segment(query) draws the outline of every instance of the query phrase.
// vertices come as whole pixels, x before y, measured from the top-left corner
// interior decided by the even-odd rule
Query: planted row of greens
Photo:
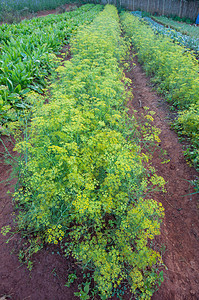
[[[199,27],[192,25],[180,22],[178,22],[170,18],[164,16],[160,16],[156,17],[153,16],[153,20],[154,19],[160,23],[164,25],[168,26],[176,30],[181,32],[183,34],[191,36],[197,39],[199,38]]]
[[[19,109],[24,108],[26,105],[23,99],[24,94],[28,92],[30,89],[41,93],[43,87],[46,85],[46,77],[56,65],[56,58],[53,53],[59,49],[61,45],[69,39],[75,32],[80,25],[86,22],[91,22],[103,7],[101,6],[94,6],[92,3],[78,8],[77,11],[65,13],[65,14],[55,16],[49,16],[28,21],[27,20],[17,25],[9,25],[5,24],[1,26],[1,32],[0,75],[0,113],[1,121],[7,117],[7,112],[10,108]]]
[[[18,227],[25,235],[39,237],[44,242],[57,244],[59,242],[67,255],[72,255],[78,262],[84,271],[91,275],[84,280],[82,290],[75,294],[82,299],[89,299],[89,289],[95,286],[93,293],[98,293],[103,300],[115,295],[122,296],[129,286],[138,299],[149,299],[163,279],[158,269],[161,264],[160,254],[152,249],[147,243],[159,233],[163,210],[162,205],[146,196],[154,188],[161,188],[165,185],[163,178],[158,176],[150,168],[150,176],[143,166],[148,158],[142,152],[139,143],[134,142],[135,122],[133,116],[130,124],[124,105],[127,97],[127,89],[124,82],[128,82],[120,68],[121,62],[128,48],[122,39],[117,9],[108,4],[91,25],[81,29],[72,41],[72,59],[57,69],[59,80],[51,85],[52,98],[48,104],[42,105],[46,97],[28,96],[35,102],[31,126],[25,126],[23,130],[25,140],[19,141],[14,149],[21,153],[19,188],[15,195],[15,200],[19,210],[17,221]],[[147,140],[155,137],[146,133]],[[12,123],[12,129],[21,127]],[[16,140],[20,136],[16,131]],[[40,248],[37,244],[35,252]],[[146,117],[152,119],[151,114]]]
[[[46,33],[50,33],[53,29],[55,33],[59,28],[63,30],[63,39],[67,33],[67,28],[70,23],[72,18],[76,18],[78,16],[87,12],[95,6],[92,4],[86,4],[77,9],[73,11],[67,12],[60,14],[50,14],[44,17],[40,17],[31,19],[32,20],[25,19],[19,23],[15,24],[9,24],[5,23],[1,24],[0,29],[0,40],[7,43],[10,39],[19,37],[21,38],[25,38],[25,36],[31,36],[34,32],[36,30],[36,38],[40,31],[38,33],[37,31],[41,29],[42,36],[45,28]],[[78,23],[78,18],[77,21]]]
[[[136,12],[132,12],[132,14],[138,17],[144,22],[148,23],[155,33],[170,37],[172,40],[176,42],[189,49],[194,50],[194,52],[198,54],[199,52],[199,38],[190,36],[175,30],[171,28],[168,28],[163,25],[158,23],[151,18],[149,17],[143,17],[142,19],[142,15],[141,12],[134,11]]]
[[[165,35],[169,37],[176,42],[185,47],[192,50],[197,54],[199,53],[199,38],[193,37],[182,33],[171,28],[166,28],[165,26],[158,23],[152,19],[148,17],[145,17],[144,19],[151,27],[154,31],[156,33]]]
[[[158,84],[158,91],[165,94],[167,100],[181,111],[175,123],[175,127],[181,135],[186,135],[190,141],[191,146],[185,151],[192,159],[196,167],[198,168],[199,158],[199,75],[199,68],[197,60],[189,53],[185,52],[184,48],[179,45],[175,44],[167,37],[157,36],[147,24],[139,20],[139,18],[124,12],[122,16],[122,22],[125,32],[131,40],[138,53],[138,59],[142,62],[147,73],[148,74],[153,76],[153,82]]]

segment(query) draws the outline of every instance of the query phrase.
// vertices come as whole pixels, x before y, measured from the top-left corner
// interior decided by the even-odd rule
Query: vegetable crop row
[[[142,62],[147,73],[153,76],[153,82],[158,84],[158,91],[164,93],[168,101],[178,108],[181,111],[175,123],[175,127],[181,135],[186,135],[190,141],[191,146],[184,152],[191,157],[197,169],[198,168],[199,158],[199,75],[199,68],[197,60],[181,46],[173,43],[170,38],[162,36],[157,36],[148,25],[137,17],[126,13],[124,13],[122,17],[122,22],[125,32],[131,40],[138,53],[139,60]]]
[[[142,19],[142,15],[138,12],[133,12],[134,15],[139,17],[142,20],[147,22],[151,27],[155,33],[167,36],[171,38],[174,41],[187,48],[193,50],[198,56],[199,52],[199,38],[190,36],[175,30],[171,28],[166,28],[165,26],[158,23],[151,18],[149,17],[143,17]]]
[[[59,80],[51,85],[51,91],[52,97],[49,103],[44,105],[45,97],[30,95],[35,102],[31,124],[23,129],[24,140],[18,142],[15,149],[22,154],[19,188],[15,195],[15,200],[20,211],[17,220],[18,226],[25,234],[35,236],[36,241],[39,236],[42,241],[56,244],[64,239],[62,246],[67,256],[72,255],[79,263],[84,271],[89,270],[90,276],[81,291],[76,294],[82,299],[89,299],[89,290],[95,281],[95,290],[103,300],[115,294],[121,297],[125,292],[126,286],[130,286],[132,293],[136,295],[138,299],[149,299],[162,280],[162,273],[158,269],[161,259],[160,254],[148,246],[148,240],[159,234],[160,225],[163,214],[163,209],[161,204],[147,197],[151,189],[164,186],[164,178],[157,176],[151,168],[149,173],[144,169],[144,164],[148,159],[146,155],[141,152],[141,147],[133,139],[135,128],[135,122],[132,116],[130,128],[127,128],[128,118],[124,106],[128,94],[124,82],[129,83],[120,68],[121,62],[127,51],[127,47],[121,35],[117,11],[114,6],[107,5],[91,25],[81,29],[72,41],[72,60],[57,68]],[[17,128],[21,126],[11,123]],[[153,135],[146,138],[152,139]],[[36,245],[36,251],[40,248]],[[146,117],[151,119],[152,115]]]
[[[23,38],[26,36],[32,35],[34,32],[34,30],[41,30],[41,34],[43,35],[43,31],[44,33],[47,29],[50,33],[53,28],[56,32],[56,26],[60,25],[60,29],[64,30],[65,29],[66,30],[68,26],[68,22],[77,17],[80,16],[85,13],[94,8],[94,4],[86,4],[77,9],[73,11],[67,12],[60,14],[50,14],[46,16],[42,17],[36,17],[30,20],[26,19],[22,20],[20,23],[14,24],[9,24],[5,23],[1,24],[0,29],[0,39],[1,43],[3,41],[7,43],[12,38]],[[64,32],[62,37],[65,38],[65,34],[68,32]],[[77,22],[78,24],[78,20],[77,18]],[[37,35],[36,33],[36,37],[37,39]]]
[[[41,92],[46,83],[46,78],[56,63],[56,58],[53,53],[57,51],[63,43],[67,43],[67,41],[75,32],[80,25],[86,22],[91,22],[103,7],[101,6],[95,6],[92,4],[88,4],[72,12],[68,12],[61,15],[56,15],[35,19],[28,21],[26,20],[16,25],[11,25],[3,24],[0,28],[1,49],[0,58],[0,117],[5,121],[8,117],[7,111],[11,108],[20,109],[26,107],[23,97],[30,89],[39,92]]]
[[[170,27],[176,30],[181,32],[183,34],[191,36],[197,39],[199,38],[199,28],[196,26],[195,26],[188,24],[184,23],[180,23],[176,21],[173,20],[173,19],[162,16],[156,17],[153,16],[153,19],[162,24]]]

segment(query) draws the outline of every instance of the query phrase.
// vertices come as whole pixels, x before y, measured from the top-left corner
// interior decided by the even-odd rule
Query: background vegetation
[[[189,24],[184,23],[180,23],[176,21],[171,18],[169,18],[162,16],[158,16],[160,17],[153,17],[153,19],[154,19],[162,24],[170,27],[176,30],[181,32],[183,34],[191,36],[195,38],[199,39],[199,27],[194,26],[190,26]]]
[[[0,63],[1,67],[0,72],[0,122],[5,123],[10,119],[15,120],[18,116],[18,112],[31,105],[24,100],[25,94],[31,90],[37,91],[38,93],[42,93],[42,89],[46,86],[47,78],[58,61],[54,53],[58,51],[61,46],[68,43],[70,37],[74,35],[80,25],[86,22],[91,22],[102,8],[102,6],[96,6],[93,4],[87,4],[74,11],[65,13],[60,15],[51,15],[41,18],[35,18],[32,20],[25,20],[18,24],[9,25],[3,23],[0,28],[0,38],[1,44]],[[12,114],[14,110],[17,114]]]
[[[55,9],[59,6],[69,3],[80,3],[80,1],[60,0],[33,0],[35,1],[29,0],[0,0],[0,9],[1,13],[3,10],[11,10],[18,11],[22,10],[27,9],[31,12],[36,12],[40,10],[46,10]]]
[[[199,104],[199,80],[198,76],[199,70],[198,62],[192,54],[186,51],[184,47],[173,43],[171,39],[165,36],[155,34],[151,28],[141,19],[128,13],[123,13],[122,22],[125,31],[129,37],[137,51],[140,62],[142,62],[147,73],[153,77],[153,81],[157,86],[157,90],[165,95],[169,102],[180,110],[179,115],[176,119],[175,123],[175,127],[181,136],[186,135],[191,142],[191,146],[187,148],[186,153],[191,158],[196,168],[199,168]]]

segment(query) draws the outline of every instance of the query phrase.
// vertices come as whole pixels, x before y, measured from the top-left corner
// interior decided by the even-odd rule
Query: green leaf
[[[84,290],[88,295],[89,291],[90,284],[88,283],[87,282],[84,288]]]
[[[4,102],[3,103],[3,99],[1,95],[0,96],[0,105],[2,106]]]
[[[14,90],[14,92],[20,92],[22,89],[20,84],[18,84]]]

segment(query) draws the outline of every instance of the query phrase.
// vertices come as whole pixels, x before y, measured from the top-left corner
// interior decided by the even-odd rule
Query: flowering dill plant
[[[199,111],[198,98],[199,92],[199,80],[198,76],[199,70],[198,62],[192,52],[186,50],[183,46],[173,42],[169,37],[155,34],[151,28],[145,22],[141,21],[136,17],[128,13],[124,13],[121,17],[121,22],[125,33],[131,40],[138,53],[138,59],[142,62],[147,73],[153,77],[152,81],[157,85],[157,91],[163,94],[169,103],[179,110],[173,125],[181,138],[187,137],[189,144],[186,148],[185,154],[191,159],[197,170],[199,167],[199,117],[198,119]]]
[[[126,284],[131,288],[132,293],[140,299],[150,299],[160,281],[161,277],[158,267],[162,262],[160,254],[148,246],[148,241],[153,239],[155,235],[160,234],[160,224],[164,214],[162,205],[152,199],[148,199],[145,195],[152,184],[162,187],[164,181],[154,175],[150,183],[147,178],[147,173],[144,167],[144,163],[147,159],[147,155],[143,155],[140,145],[131,139],[132,135],[127,126],[128,116],[124,107],[127,93],[123,79],[124,75],[120,67],[120,63],[126,53],[127,48],[121,35],[118,15],[115,7],[108,4],[91,25],[80,29],[72,42],[72,50],[73,58],[65,63],[64,67],[57,69],[59,80],[51,85],[52,98],[48,104],[42,105],[38,103],[34,110],[31,124],[28,130],[28,142],[19,142],[16,146],[17,152],[28,153],[28,160],[20,162],[22,166],[20,184],[23,188],[16,193],[15,200],[21,208],[18,218],[18,226],[24,230],[43,234],[48,242],[56,244],[63,235],[68,246],[67,250],[83,267],[92,270],[92,276],[101,299],[107,299]],[[133,118],[131,126],[135,126]]]

